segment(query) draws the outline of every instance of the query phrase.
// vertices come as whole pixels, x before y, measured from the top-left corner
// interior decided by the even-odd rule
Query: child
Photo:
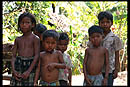
[[[42,46],[42,33],[47,30],[46,26],[42,25],[44,24],[38,23],[40,24],[37,24],[35,29],[34,30],[34,34],[36,34],[40,39],[40,52],[44,51],[44,48]]]
[[[84,75],[85,79],[84,82],[84,86],[89,85],[93,86],[97,86],[106,85],[107,80],[108,76],[109,63],[108,60],[108,50],[100,45],[101,41],[102,41],[102,37],[103,31],[101,28],[101,27],[95,25],[91,27],[90,27],[88,31],[89,35],[89,39],[91,42],[93,46],[94,47],[88,48],[85,50],[85,54],[83,66]],[[105,78],[103,78],[102,73],[102,69],[105,62]]]
[[[110,66],[108,80],[108,86],[113,86],[113,80],[117,77],[119,70],[120,65],[119,58],[119,52],[123,47],[121,39],[110,30],[112,29],[110,29],[113,24],[113,16],[110,12],[106,11],[102,11],[104,12],[101,12],[98,14],[99,26],[103,28],[104,32],[104,40],[103,38],[102,46],[108,49],[109,55],[109,64]],[[104,75],[104,71],[103,69],[103,73]]]
[[[21,36],[16,38],[14,44],[13,51],[13,55],[11,63],[12,67],[12,72],[13,70],[12,77],[12,78],[10,82],[11,82],[11,86],[33,86],[35,71],[35,66],[39,57],[40,53],[40,41],[38,37],[32,33],[32,31],[35,27],[36,23],[35,17],[30,13],[26,12],[24,13],[19,16],[18,23],[18,29],[24,34]]]
[[[59,76],[60,87],[61,86],[71,86],[72,72],[71,70],[72,66],[71,60],[69,55],[65,53],[64,53],[67,49],[67,47],[69,43],[69,38],[67,34],[68,33],[60,33],[59,42],[58,40],[57,50],[60,50],[62,52],[65,64],[66,64],[66,69],[60,69]]]
[[[119,70],[120,65],[119,58],[119,54],[120,56],[119,52],[123,47],[122,40],[116,35],[110,30],[112,29],[110,29],[113,24],[113,16],[110,12],[106,11],[103,11],[99,13],[98,16],[99,26],[103,28],[104,38],[102,42],[102,46],[108,49],[109,55],[109,67],[110,65],[109,71],[108,80],[107,84],[108,83],[107,85],[109,86],[113,86],[113,82],[116,77],[117,79],[117,77]],[[92,46],[91,44],[91,40],[88,44],[88,46],[92,47],[90,46]],[[102,72],[103,72],[103,77],[104,75],[104,71],[105,67]]]
[[[43,37],[42,44],[44,46],[44,50],[46,50],[40,53],[40,57],[36,73],[35,82],[34,80],[34,85],[37,85],[38,79],[40,75],[40,85],[43,86],[58,86],[60,85],[58,80],[59,70],[61,68],[63,69],[67,67],[65,66],[62,54],[60,51],[55,50],[57,45],[57,42],[59,37],[58,33],[54,30],[47,30],[43,33]]]

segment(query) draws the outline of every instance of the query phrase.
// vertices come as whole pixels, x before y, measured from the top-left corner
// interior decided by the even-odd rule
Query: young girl
[[[64,61],[66,65],[66,69],[60,69],[59,76],[59,77],[60,86],[71,86],[72,76],[72,70],[71,72],[72,65],[70,57],[67,53],[64,52],[67,50],[67,47],[69,43],[69,38],[67,34],[68,33],[60,33],[59,41],[58,42],[57,49],[61,51],[62,52]]]
[[[36,22],[35,17],[30,13],[26,12],[24,13],[19,16],[18,23],[18,29],[24,34],[21,36],[16,38],[14,44],[13,53],[12,62],[11,60],[12,70],[12,77],[10,83],[11,81],[11,86],[33,86],[35,71],[36,64],[40,54],[40,41],[38,37],[32,33],[32,31],[35,27],[36,26]]]

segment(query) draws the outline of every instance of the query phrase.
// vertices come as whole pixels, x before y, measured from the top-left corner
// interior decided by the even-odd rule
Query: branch
[[[7,13],[1,14],[5,16],[6,16],[12,13],[22,10],[23,9],[19,7],[18,9],[14,10],[14,9],[8,13]]]

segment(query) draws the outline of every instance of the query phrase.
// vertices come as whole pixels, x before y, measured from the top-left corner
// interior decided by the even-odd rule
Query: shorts
[[[27,69],[28,71],[28,69],[30,66],[34,58],[34,57],[27,58],[19,56],[17,56],[15,62],[14,66],[16,71],[20,73],[21,74],[25,72]],[[12,86],[33,86],[34,82],[35,73],[36,67],[36,65],[31,72],[28,78],[26,79],[20,78],[21,81],[17,81],[13,76],[13,74],[10,82],[11,87]]]
[[[60,85],[59,81],[52,82],[50,83],[43,81],[40,80],[39,85],[40,86],[60,86]]]
[[[93,76],[91,75],[87,75],[88,77],[92,82],[92,86],[101,86],[102,85],[103,75],[101,74]],[[86,83],[86,82],[87,81],[84,81],[83,86],[88,86],[90,84]]]

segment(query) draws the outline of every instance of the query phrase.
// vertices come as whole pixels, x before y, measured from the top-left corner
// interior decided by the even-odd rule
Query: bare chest
[[[92,49],[89,51],[89,55],[90,59],[98,60],[102,59],[100,60],[104,59],[105,53],[103,49]]]
[[[32,38],[28,37],[29,38],[21,38],[18,43],[18,49],[25,49],[23,50],[28,49],[32,49],[34,45],[34,42]]]
[[[58,56],[56,55],[49,55],[47,56],[46,54],[44,57],[43,55],[42,61],[44,61],[46,63],[58,63],[59,61]]]

